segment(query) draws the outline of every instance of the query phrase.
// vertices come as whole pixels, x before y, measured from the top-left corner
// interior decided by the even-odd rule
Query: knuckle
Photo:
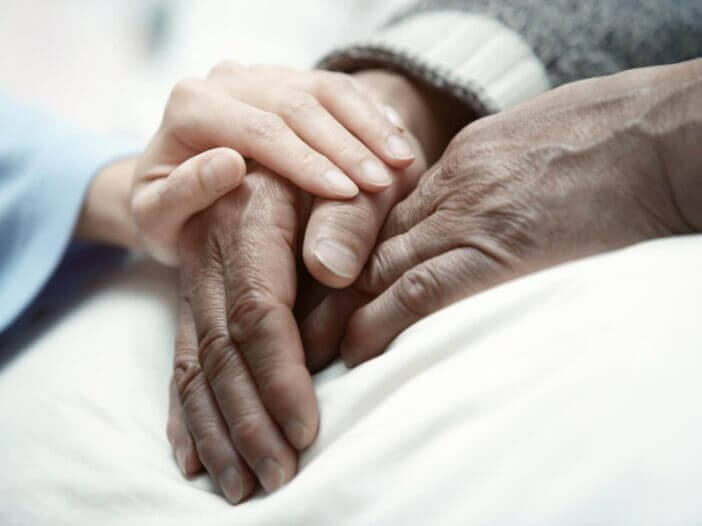
[[[462,157],[463,156],[451,156],[442,164],[440,169],[436,171],[432,182],[441,186],[455,189],[463,178],[466,171],[466,166]]]
[[[354,286],[357,291],[370,297],[374,297],[379,294],[389,286],[389,280],[387,270],[389,266],[388,256],[385,251],[376,251],[370,257],[365,270]]]
[[[478,222],[479,224],[481,241],[476,242],[472,237],[468,242],[476,246],[484,247],[494,245],[498,247],[503,260],[512,256],[516,260],[529,256],[530,247],[538,246],[533,234],[538,231],[539,219],[537,211],[530,211],[522,213],[504,209],[493,209],[482,212]]]
[[[143,230],[149,228],[153,220],[159,218],[160,216],[157,209],[158,208],[159,200],[148,196],[150,195],[144,192],[140,192],[135,194],[129,203],[129,210],[137,225]]]
[[[169,99],[177,101],[186,101],[191,99],[199,93],[202,88],[202,81],[194,78],[186,78],[178,81],[173,88]]]
[[[335,149],[335,154],[341,159],[345,159],[352,160],[359,163],[367,157],[369,152],[356,140],[348,136],[348,133],[343,133],[339,139],[334,142],[336,142]]]
[[[253,412],[244,412],[233,418],[230,427],[230,432],[237,446],[245,447],[250,447],[261,442],[261,437],[265,435],[265,430],[263,420],[261,415]]]
[[[202,90],[202,80],[191,78],[186,78],[177,82],[171,91],[167,106],[167,110],[178,110],[184,106],[188,106],[194,99],[198,98]]]
[[[191,398],[191,396],[200,391],[202,384],[201,370],[198,362],[194,357],[186,356],[177,356],[174,365],[174,379],[177,393],[180,399],[183,404]]]
[[[193,433],[195,441],[195,445],[199,455],[203,463],[208,466],[213,466],[222,456],[219,452],[224,447],[223,438],[222,434],[218,429],[216,421],[201,421],[197,430]]]
[[[363,234],[368,230],[369,222],[371,227],[376,227],[378,222],[374,213],[374,208],[371,201],[367,200],[356,203],[340,203],[336,204],[333,213],[328,215],[327,224],[330,231],[337,232],[341,239],[351,238],[350,241],[368,241]]]
[[[191,126],[198,113],[195,107],[203,92],[203,81],[196,79],[183,79],[176,84],[172,90],[164,111],[163,123],[165,127],[174,132],[186,130]]]
[[[286,119],[295,119],[301,117],[308,117],[320,112],[321,108],[316,98],[309,93],[296,91],[291,91],[286,93],[285,97],[285,101],[282,106],[281,113]]]
[[[439,286],[434,274],[425,267],[415,267],[404,274],[398,283],[397,299],[402,309],[415,316],[422,317],[433,311],[435,306],[439,304]]]
[[[305,167],[309,169],[313,167],[319,163],[321,159],[321,155],[315,151],[309,148],[305,148],[305,151],[300,154],[299,162],[301,167]]]
[[[240,295],[235,299],[230,308],[228,314],[228,325],[229,333],[234,341],[238,343],[244,343],[250,340],[260,333],[264,325],[267,318],[275,308],[275,304],[273,300],[268,294],[258,290],[251,290]]]
[[[274,360],[265,367],[261,368],[262,379],[258,386],[263,398],[269,400],[283,400],[292,392],[296,389],[298,385],[296,381],[306,370],[303,365],[298,366],[305,370],[304,371],[296,369],[296,366],[282,366]]]
[[[209,71],[208,78],[213,78],[236,75],[241,71],[241,67],[236,63],[228,60],[223,61],[219,62]]]
[[[219,328],[210,328],[203,334],[198,343],[198,355],[199,363],[203,371],[209,378],[213,379],[223,371],[224,371],[231,358],[229,350],[231,343],[229,335],[223,330]]]
[[[286,124],[280,116],[271,113],[260,112],[248,120],[245,126],[247,133],[257,142],[264,142],[268,143],[276,140],[284,133],[287,128]]]
[[[259,76],[266,79],[271,79],[279,77],[288,73],[288,69],[284,67],[262,63],[258,63],[247,66],[248,71],[255,75]]]
[[[319,74],[319,81],[317,87],[317,92],[320,98],[327,100],[344,96],[351,92],[356,93],[354,86],[347,74],[332,72],[323,72]]]

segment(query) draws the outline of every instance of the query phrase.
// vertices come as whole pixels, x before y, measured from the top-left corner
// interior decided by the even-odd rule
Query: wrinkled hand
[[[311,377],[305,366],[302,346],[292,310],[296,295],[296,258],[300,220],[308,206],[305,195],[286,181],[258,167],[247,176],[239,189],[221,199],[186,224],[181,235],[181,310],[177,337],[168,434],[184,473],[193,474],[203,464],[231,502],[238,502],[253,491],[257,479],[267,491],[273,491],[293,476],[296,470],[296,449],[306,448],[316,435],[319,417]]]
[[[422,176],[416,189],[390,212],[377,246],[360,278],[349,288],[326,298],[307,318],[302,327],[303,338],[315,354],[330,356],[339,350],[346,363],[353,366],[382,352],[394,337],[412,323],[449,304],[507,280],[562,262],[654,238],[693,231],[697,228],[677,203],[691,193],[693,186],[677,184],[668,175],[685,172],[673,163],[686,157],[682,145],[690,146],[700,139],[699,124],[681,125],[680,118],[694,109],[694,99],[675,104],[690,88],[684,78],[667,79],[654,68],[568,85],[540,97],[516,109],[475,122],[457,136],[438,163]],[[686,171],[697,171],[696,196],[700,195],[699,161]],[[699,103],[700,85],[698,73],[696,89]]]

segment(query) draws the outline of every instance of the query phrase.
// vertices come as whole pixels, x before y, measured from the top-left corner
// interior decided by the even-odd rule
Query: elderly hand
[[[261,168],[255,168],[245,179],[241,186],[189,221],[183,229],[180,242],[182,303],[176,345],[169,425],[169,437],[174,447],[179,464],[187,475],[198,471],[201,461],[231,502],[238,502],[254,490],[257,478],[266,491],[273,491],[293,476],[296,469],[296,449],[307,447],[316,434],[319,416],[310,375],[305,366],[303,350],[292,310],[296,295],[296,260],[299,226],[308,208],[307,197],[287,181]]]
[[[312,194],[334,199],[347,199],[356,195],[360,188],[367,192],[377,192],[391,185],[391,169],[407,167],[414,159],[411,147],[396,129],[386,114],[390,110],[378,106],[346,75],[321,71],[305,72],[269,67],[245,67],[232,63],[222,63],[213,69],[207,80],[185,80],[176,85],[167,104],[160,128],[136,165],[130,200],[131,211],[146,250],[159,261],[170,265],[178,262],[178,237],[183,224],[194,214],[204,209],[238,185],[245,171],[242,156],[253,159]]]
[[[296,471],[297,451],[308,446],[317,434],[319,415],[293,308],[304,309],[317,304],[327,291],[309,279],[298,294],[298,274],[305,271],[297,263],[301,250],[301,234],[311,208],[312,198],[286,181],[259,167],[246,177],[240,187],[188,222],[181,233],[181,305],[170,399],[168,435],[183,473],[192,475],[204,465],[230,502],[237,503],[250,494],[258,482],[270,493],[292,478]],[[376,235],[390,206],[406,194],[425,166],[420,162],[400,176],[391,188],[380,194],[363,194],[343,206],[332,206],[327,210],[331,217],[354,217],[360,224],[356,231]]]
[[[412,323],[449,304],[504,281],[555,264],[654,238],[697,231],[702,227],[702,161],[697,153],[702,140],[702,61],[675,66],[637,70],[610,77],[579,82],[559,88],[513,110],[473,123],[457,136],[438,163],[421,178],[417,188],[391,211],[377,245],[361,277],[348,289],[327,297],[309,316],[302,327],[303,338],[316,354],[333,355],[338,349],[346,363],[353,366],[382,352],[394,337]]]

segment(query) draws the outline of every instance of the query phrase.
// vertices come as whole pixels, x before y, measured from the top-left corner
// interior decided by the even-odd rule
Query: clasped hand
[[[320,421],[310,374],[338,355],[353,366],[381,353],[403,328],[447,305],[502,282],[548,266],[660,236],[700,231],[698,208],[685,205],[692,185],[669,174],[700,172],[681,165],[675,148],[697,132],[673,120],[683,114],[670,109],[700,95],[700,72],[693,90],[677,90],[669,79],[680,70],[653,68],[564,86],[509,111],[474,122],[456,135],[439,160],[427,171],[425,161],[433,161],[430,129],[444,119],[428,110],[431,104],[402,107],[387,120],[372,111],[408,87],[395,78],[390,84],[368,82],[366,121],[353,123],[328,108],[324,118],[334,115],[337,134],[331,142],[314,142],[315,132],[299,133],[316,152],[325,152],[350,174],[354,166],[334,157],[334,141],[353,137],[352,146],[337,148],[344,154],[373,151],[382,158],[393,182],[382,191],[371,185],[350,200],[328,200],[323,188],[294,178],[301,173],[283,160],[256,159],[238,188],[222,196],[178,229],[178,257],[181,267],[181,307],[174,366],[168,433],[182,471],[190,475],[205,467],[232,503],[242,501],[260,484],[271,492],[294,477],[298,452],[313,442]],[[381,147],[391,135],[411,142],[416,160],[393,158]],[[238,130],[221,135],[192,149],[212,147]],[[310,168],[313,157],[302,156],[302,167]],[[284,115],[280,122],[298,122]],[[198,107],[195,99],[184,106]],[[314,198],[306,189],[322,195]]]

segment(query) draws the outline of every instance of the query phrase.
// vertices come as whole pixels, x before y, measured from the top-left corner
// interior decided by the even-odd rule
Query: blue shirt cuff
[[[0,254],[0,289],[2,296],[0,303],[0,334],[11,325],[39,294],[59,265],[70,243],[86,192],[94,176],[108,163],[136,154],[139,150],[133,141],[78,132],[62,123],[49,119],[22,107],[4,104],[0,97],[0,115],[4,120],[3,125],[13,135],[0,138],[0,189],[0,244],[3,248]],[[83,270],[73,268],[79,277]]]

